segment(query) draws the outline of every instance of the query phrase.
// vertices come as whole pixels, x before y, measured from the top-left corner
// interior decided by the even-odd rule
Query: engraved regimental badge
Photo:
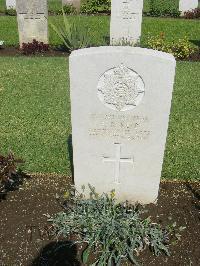
[[[145,89],[144,91],[145,86],[143,81],[141,77],[134,71],[130,69],[123,64],[120,65],[120,66],[110,69],[103,74],[100,78],[98,84],[98,96],[101,102],[106,106],[111,109],[118,111],[127,111],[132,109],[136,107],[141,101],[144,95]]]

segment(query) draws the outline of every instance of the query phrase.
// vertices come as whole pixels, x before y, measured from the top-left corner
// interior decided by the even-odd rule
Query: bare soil
[[[22,51],[22,50],[19,49],[19,47],[6,47],[0,49],[0,57],[3,56],[31,56],[52,57],[57,56],[55,57],[62,56],[69,56],[69,53],[65,51],[61,48],[53,48],[51,47],[48,51],[41,53],[37,53],[33,55],[34,54],[28,55],[24,55]],[[191,54],[189,58],[182,60],[185,61],[200,61],[200,47],[192,54]],[[200,45],[198,41],[198,46]]]
[[[52,215],[62,210],[56,198],[56,193],[62,194],[71,181],[69,177],[50,175],[37,175],[30,178],[26,179],[19,189],[8,193],[6,198],[0,200],[0,266],[16,266],[20,265],[27,266],[78,266],[82,265],[80,261],[80,247],[72,246],[70,241],[65,240],[57,242],[49,236],[46,229],[51,225],[47,221],[47,215]],[[143,266],[152,265],[157,266],[161,265],[174,266],[200,266],[200,183],[178,182],[162,182],[160,188],[158,201],[156,205],[149,205],[145,208],[149,211],[145,214],[152,217],[153,222],[158,222],[164,225],[176,221],[178,226],[186,226],[186,228],[182,233],[181,240],[175,245],[170,245],[171,256],[163,255],[157,258],[148,250],[143,251],[137,259]],[[125,262],[123,265],[131,265]]]
[[[70,54],[68,53],[62,49],[56,49],[50,48],[49,50],[43,53],[37,53],[34,55],[32,54],[27,56],[39,56],[43,57],[44,56],[49,57],[53,56],[51,57],[57,56],[55,57],[62,56],[67,56]],[[25,56],[21,50],[20,51],[19,47],[5,47],[0,49],[0,57],[3,56]]]

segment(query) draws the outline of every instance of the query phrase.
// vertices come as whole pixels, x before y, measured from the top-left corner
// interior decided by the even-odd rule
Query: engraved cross
[[[114,179],[114,183],[119,184],[120,184],[120,167],[121,163],[128,163],[133,164],[134,161],[133,158],[121,158],[121,145],[122,144],[118,143],[113,144],[115,145],[115,158],[105,157],[103,159],[104,164],[106,162],[110,162],[114,163],[115,170]]]

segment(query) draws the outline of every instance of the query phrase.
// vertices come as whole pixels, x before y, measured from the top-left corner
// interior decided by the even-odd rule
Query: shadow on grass
[[[55,51],[63,52],[68,53],[69,53],[69,52],[65,46],[66,45],[59,45],[55,46],[50,47]]]
[[[200,48],[200,40],[188,40],[195,45]]]
[[[109,35],[105,35],[104,37],[103,35],[103,39],[106,46],[109,46],[110,44],[110,36]]]
[[[67,140],[68,152],[70,163],[70,168],[72,175],[72,181],[74,185],[74,172],[73,157],[73,151],[72,138],[72,134],[70,134]]]
[[[70,241],[59,241],[57,242],[52,242],[40,250],[38,257],[33,260],[29,266],[81,266],[80,262],[77,259],[77,247]]]
[[[16,174],[13,174],[12,177],[12,181],[10,182],[2,182],[0,185],[0,201],[2,200],[6,200],[7,195],[9,191],[14,191],[19,189],[19,187],[23,185],[25,179],[29,179],[32,177],[26,174],[20,169],[19,169]]]

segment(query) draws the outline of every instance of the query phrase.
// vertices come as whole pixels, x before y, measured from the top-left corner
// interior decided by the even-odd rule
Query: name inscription
[[[144,140],[148,138],[150,134],[150,132],[148,129],[144,129],[144,127],[147,128],[148,117],[146,117],[129,115],[104,114],[106,115],[98,114],[91,114],[90,117],[91,125],[94,125],[89,130],[89,135],[92,136],[96,137],[117,138],[129,140]]]
[[[123,20],[135,20],[136,16],[139,13],[134,9],[132,8],[135,7],[137,5],[137,1],[135,0],[124,0],[123,2],[122,0],[121,7],[121,11],[119,16],[121,16]]]

